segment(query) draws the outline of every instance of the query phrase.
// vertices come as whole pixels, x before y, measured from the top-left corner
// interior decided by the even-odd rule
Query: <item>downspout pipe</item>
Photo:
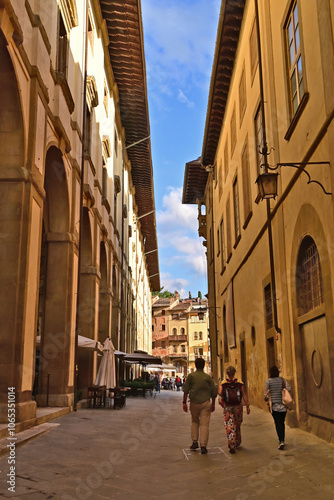
[[[263,146],[261,151],[264,161],[263,165],[265,174],[268,172],[268,151],[266,131],[265,113],[264,106],[265,102],[264,100],[263,77],[262,55],[261,48],[260,28],[259,17],[258,0],[255,0],[256,27],[258,52],[258,61],[260,93],[261,111],[262,130]],[[274,262],[273,246],[272,227],[272,216],[270,208],[270,200],[266,199],[267,224],[268,232],[269,255],[270,263],[271,286],[272,292],[274,326],[277,333],[281,333],[281,330],[278,325],[277,301],[276,290],[276,284]]]
[[[79,324],[80,294],[81,276],[81,259],[83,219],[83,196],[84,192],[83,187],[84,183],[85,163],[85,152],[86,130],[86,124],[87,104],[86,100],[87,94],[87,70],[88,48],[88,35],[89,13],[89,0],[86,0],[86,22],[84,36],[84,71],[83,94],[83,105],[82,128],[81,168],[81,174],[79,208],[79,229],[78,252],[77,288],[76,318],[75,329],[75,348],[74,371],[74,411],[77,411],[78,372],[78,346]]]

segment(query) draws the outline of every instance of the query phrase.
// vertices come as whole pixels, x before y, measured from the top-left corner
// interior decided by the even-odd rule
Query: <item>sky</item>
[[[188,298],[190,292],[192,297],[197,297],[199,290],[203,296],[207,293],[207,285],[205,248],[202,244],[204,240],[198,236],[197,205],[185,205],[181,203],[185,164],[201,156],[210,81],[220,6],[220,0],[141,0],[142,8],[150,122],[156,213],[161,287],[173,293],[176,289],[182,298]]]

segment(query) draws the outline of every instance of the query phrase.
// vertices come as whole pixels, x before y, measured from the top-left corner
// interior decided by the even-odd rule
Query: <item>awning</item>
[[[163,371],[176,371],[176,367],[173,365],[164,364],[160,365],[156,364],[151,364],[146,366],[146,369],[150,370]]]
[[[154,364],[158,365],[162,365],[162,361],[161,358],[153,356],[143,351],[137,351],[137,352],[126,354],[121,358],[126,362],[135,364],[136,363],[144,365]]]
[[[102,354],[103,348],[103,347],[101,343],[93,339],[78,335],[78,347],[94,351],[101,352]],[[39,346],[41,342],[41,337],[40,335],[36,337],[36,342],[37,346]]]

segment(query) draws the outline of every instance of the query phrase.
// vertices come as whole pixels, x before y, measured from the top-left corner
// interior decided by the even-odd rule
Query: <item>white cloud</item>
[[[142,6],[148,81],[149,90],[153,93],[156,87],[163,93],[169,93],[176,82],[184,84],[190,80],[197,86],[203,85],[203,79],[206,90],[210,77],[218,22],[219,0],[142,0]]]
[[[164,259],[164,267],[168,267],[177,266],[179,270],[189,273],[196,273],[203,277],[206,275],[206,261],[204,248],[198,235],[197,206],[189,205],[182,205],[181,199],[182,195],[182,188],[174,187],[167,187],[167,193],[163,198],[163,209],[158,211],[157,216],[157,224],[159,248],[161,248],[166,256]]]
[[[193,205],[182,205],[181,198],[182,200],[182,188],[169,186],[167,189],[167,194],[164,195],[162,203],[163,209],[158,211],[157,216],[157,221],[162,229],[168,231],[168,228],[173,228],[173,232],[177,228],[186,228],[191,231],[197,231],[197,206]]]
[[[187,104],[188,107],[194,107],[194,102],[190,101],[187,97],[182,91],[181,89],[178,89],[178,100],[182,103]]]

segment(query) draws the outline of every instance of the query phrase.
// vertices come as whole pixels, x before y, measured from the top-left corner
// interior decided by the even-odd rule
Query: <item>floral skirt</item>
[[[224,422],[228,441],[228,445],[229,449],[238,447],[241,443],[241,424],[243,420],[243,408],[241,404],[237,406],[228,406],[224,407]]]

